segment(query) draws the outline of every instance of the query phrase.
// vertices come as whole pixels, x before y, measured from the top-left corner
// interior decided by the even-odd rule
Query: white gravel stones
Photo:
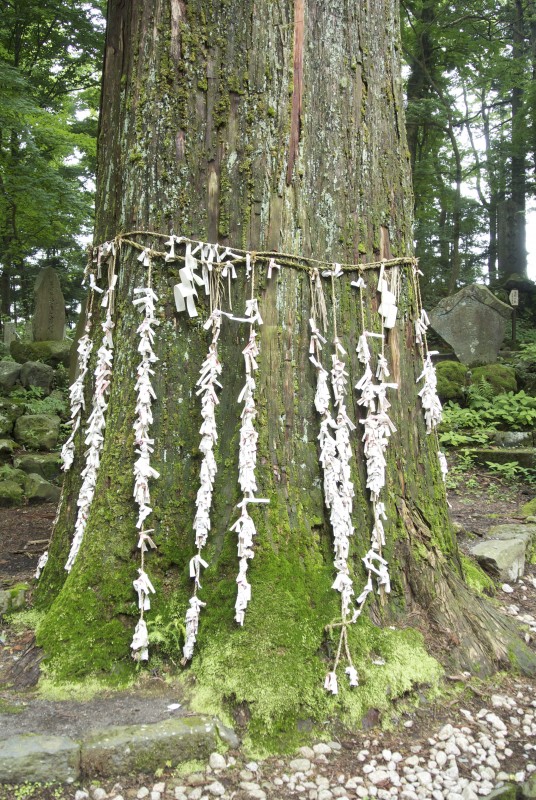
[[[209,766],[214,770],[221,770],[226,769],[227,765],[225,758],[220,754],[214,751],[209,758]]]
[[[143,786],[138,791],[136,797],[140,800],[144,800],[149,794],[149,790],[147,787]]]
[[[84,790],[77,790],[74,797],[74,800],[88,800],[89,796],[88,792]]]

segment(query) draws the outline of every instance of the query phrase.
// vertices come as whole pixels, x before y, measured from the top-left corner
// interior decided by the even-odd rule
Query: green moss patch
[[[490,364],[484,366],[478,367],[472,370],[472,383],[478,383],[482,380],[486,381],[493,389],[496,395],[505,393],[510,391],[517,392],[517,384],[514,367],[498,364]]]
[[[496,589],[493,581],[474,560],[463,554],[460,555],[464,579],[467,585],[475,592],[482,595],[494,596]]]
[[[464,396],[464,391],[467,380],[467,367],[459,362],[453,361],[443,361],[436,364],[437,385],[437,389],[439,397],[443,401],[451,400],[456,401],[462,400]]]

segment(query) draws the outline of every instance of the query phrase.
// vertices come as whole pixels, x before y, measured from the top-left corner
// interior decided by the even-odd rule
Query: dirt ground
[[[188,713],[185,707],[169,710],[169,704],[181,703],[182,699],[156,675],[149,675],[137,691],[95,698],[88,703],[46,701],[39,699],[34,689],[39,673],[39,651],[35,648],[31,632],[14,630],[4,623],[0,632],[0,727],[3,737],[11,734],[36,731],[65,734],[76,738],[78,733],[111,725],[158,721],[173,715]],[[379,714],[370,712],[363,721],[363,730],[352,735],[340,734],[342,749],[333,765],[334,774],[351,771],[350,763],[355,763],[355,752],[379,735],[381,747],[406,752],[420,743],[425,744],[433,731],[446,722],[463,724],[460,708],[476,711],[498,690],[505,693],[533,693],[536,682],[529,679],[502,675],[485,685],[469,676],[450,676],[453,688],[452,697],[443,697],[439,704],[431,703],[422,694],[418,708],[408,711],[407,706],[394,707],[391,722],[398,726],[390,732],[378,730]],[[448,491],[452,518],[459,528],[460,547],[465,550],[495,524],[521,521],[520,507],[535,495],[533,486],[508,484],[487,473],[474,470],[461,478],[456,488]],[[0,508],[0,580],[3,588],[27,580],[30,584],[39,557],[46,547],[55,515],[54,505],[42,505],[13,510]],[[524,612],[536,616],[536,567],[530,567],[522,584],[516,584],[511,594],[499,593],[499,600],[506,610],[513,603]],[[527,765],[521,741],[518,746],[512,745],[513,754],[508,766],[512,773]],[[139,786],[143,776],[131,776],[122,780],[123,792],[130,787],[129,796],[134,796],[134,787]],[[47,789],[40,789],[32,798],[43,800],[57,796]],[[262,763],[266,774],[279,763],[274,759]],[[403,726],[411,719],[411,727]]]

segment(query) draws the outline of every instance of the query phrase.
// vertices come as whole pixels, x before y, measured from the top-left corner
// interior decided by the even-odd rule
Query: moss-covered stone
[[[4,397],[0,397],[0,436],[11,436],[16,419],[24,413],[25,407],[23,403]]]
[[[441,361],[436,365],[437,385],[437,389],[439,397],[443,401],[451,400],[456,401],[462,400],[464,396],[464,390],[466,385],[468,373],[467,367],[459,362],[455,361]]]
[[[28,474],[33,473],[40,475],[48,481],[57,481],[61,476],[61,459],[59,453],[41,453],[35,452],[33,453],[24,453],[15,457],[13,463],[15,468],[19,469]]]
[[[536,516],[536,497],[524,504],[521,508],[521,514],[523,517]]]
[[[14,340],[10,346],[10,352],[12,357],[20,364],[30,361],[39,361],[55,368],[61,364],[66,368],[69,367],[71,340],[57,341],[26,341]]]
[[[490,576],[486,574],[476,561],[461,553],[460,557],[462,565],[463,573],[465,581],[470,588],[478,594],[492,596],[495,594],[496,588],[494,583]]]
[[[517,392],[517,382],[514,368],[510,366],[495,363],[477,367],[472,370],[472,383],[477,383],[484,379],[493,389],[496,395],[512,391]]]
[[[21,486],[13,480],[0,480],[0,506],[6,507],[19,505],[22,503],[24,494]]]
[[[3,393],[8,393],[19,384],[20,387],[20,380],[21,366],[15,362],[7,360],[8,361],[0,361],[0,391]]]
[[[16,483],[21,487],[23,487],[26,476],[22,470],[12,467],[8,464],[5,464],[0,467],[0,480],[5,481],[12,481]]]
[[[15,439],[22,445],[32,450],[52,450],[57,444],[59,436],[60,423],[60,419],[57,415],[39,414],[25,415],[18,418],[15,424],[14,433]]]
[[[49,502],[58,502],[61,492],[60,488],[44,479],[41,475],[35,473],[31,473],[26,476],[24,484],[24,492],[27,499],[30,503]]]
[[[7,614],[22,609],[26,603],[27,594],[30,588],[28,584],[24,583],[19,583],[14,586],[4,590],[0,590],[0,614]]]
[[[0,438],[0,461],[8,459],[11,457],[17,445],[12,439]]]

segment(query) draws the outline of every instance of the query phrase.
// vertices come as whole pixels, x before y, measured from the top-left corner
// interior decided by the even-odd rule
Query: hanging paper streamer
[[[448,466],[445,454],[440,450],[436,429],[442,418],[442,407],[437,392],[437,378],[435,368],[431,359],[431,355],[436,355],[437,351],[429,351],[426,335],[430,322],[427,314],[422,305],[418,276],[422,276],[422,272],[413,263],[412,272],[413,285],[417,307],[417,318],[415,322],[415,341],[419,348],[423,361],[423,371],[417,379],[418,384],[422,379],[424,382],[419,394],[424,412],[427,434],[435,433],[437,446],[437,452],[441,474],[445,483],[448,473]]]
[[[39,558],[36,570],[34,577],[38,580],[40,576],[48,561],[48,551],[45,551]]]
[[[197,553],[190,561],[190,577],[194,579],[194,594],[189,602],[190,606],[186,614],[186,636],[183,651],[183,664],[192,658],[197,635],[200,611],[205,604],[198,600],[197,593],[201,587],[200,580],[201,568],[205,568],[209,565],[203,559],[201,554],[207,540],[211,526],[210,515],[211,511],[214,482],[217,471],[214,449],[218,438],[215,410],[219,402],[216,390],[222,388],[219,378],[223,369],[218,356],[218,341],[221,329],[222,315],[219,309],[215,309],[204,326],[205,330],[212,329],[212,339],[207,356],[200,369],[200,376],[196,384],[198,388],[196,394],[201,396],[201,414],[203,421],[200,429],[201,439],[199,448],[203,456],[200,472],[200,484],[197,494],[196,505],[197,509],[194,524]]]
[[[91,327],[91,312],[89,304],[84,335],[79,339],[77,350],[78,355],[77,364],[77,378],[69,389],[70,397],[71,420],[69,424],[72,428],[72,432],[63,446],[61,451],[62,469],[67,472],[73,463],[75,452],[75,436],[80,427],[82,410],[85,410],[84,383],[88,370],[89,359],[93,346],[89,335]]]
[[[151,264],[149,259],[148,286],[135,288],[133,304],[144,315],[137,331],[139,338],[138,351],[142,356],[137,368],[135,420],[133,425],[135,450],[138,457],[133,467],[134,481],[133,497],[138,507],[138,517],[136,525],[139,531],[138,544],[141,554],[141,563],[137,579],[132,582],[137,595],[140,614],[131,645],[133,658],[138,661],[148,660],[148,638],[144,612],[150,610],[150,596],[155,590],[145,569],[145,554],[156,545],[149,535],[154,529],[145,529],[145,522],[152,512],[149,480],[159,478],[159,473],[151,466],[150,458],[154,450],[154,441],[150,436],[150,427],[153,421],[152,404],[156,397],[150,378],[154,374],[153,365],[158,359],[153,349],[155,334],[154,329],[159,323],[155,316],[155,304],[159,301],[151,287]]]
[[[319,439],[320,447],[320,461],[323,472],[324,501],[330,512],[330,521],[333,533],[334,563],[336,575],[332,588],[341,594],[341,622],[335,625],[340,628],[339,643],[334,665],[326,677],[324,685],[325,689],[333,694],[339,693],[336,672],[343,648],[351,670],[349,674],[351,687],[358,685],[357,674],[352,662],[347,637],[351,602],[354,594],[353,582],[350,576],[348,562],[350,539],[354,532],[352,516],[354,489],[350,473],[350,462],[352,455],[350,440],[350,432],[355,430],[355,426],[348,416],[346,406],[348,378],[344,358],[347,354],[337,335],[336,328],[335,278],[339,272],[335,264],[333,271],[327,274],[332,278],[334,324],[335,333],[333,343],[331,384],[336,410],[336,419],[330,412],[331,399],[328,383],[328,374],[322,364],[321,357],[322,346],[326,341],[316,326],[316,313],[325,306],[322,287],[316,280],[316,275],[312,276],[311,283],[312,306],[310,324],[311,331],[309,357],[317,372],[317,385],[315,397],[315,407],[321,418]]]
[[[255,497],[257,486],[255,473],[256,467],[258,433],[253,424],[256,417],[255,394],[256,385],[254,375],[258,368],[259,349],[256,340],[257,334],[254,324],[262,325],[262,319],[258,307],[258,301],[252,297],[246,304],[245,318],[250,322],[249,340],[243,352],[245,371],[245,384],[238,398],[238,402],[242,404],[239,452],[239,476],[238,480],[244,499],[237,505],[241,510],[241,516],[229,529],[237,534],[237,548],[239,560],[239,570],[237,578],[237,595],[235,605],[235,620],[238,624],[243,625],[247,606],[251,598],[251,586],[247,580],[248,561],[254,557],[253,541],[256,531],[254,522],[248,512],[248,503],[267,503],[269,500]],[[250,273],[254,267],[250,262]],[[252,278],[252,293],[254,283]]]
[[[387,382],[390,372],[385,352],[385,334],[369,332],[365,328],[363,298],[364,281],[361,277],[353,286],[359,289],[360,299],[362,330],[356,349],[359,361],[364,365],[364,371],[355,388],[360,394],[357,403],[367,409],[367,417],[361,421],[364,427],[363,441],[367,472],[366,486],[370,493],[374,521],[371,533],[371,547],[363,560],[367,573],[367,580],[361,594],[357,597],[353,620],[360,616],[368,596],[373,590],[373,577],[376,577],[378,591],[390,592],[390,579],[387,560],[381,555],[385,543],[384,522],[387,518],[384,503],[379,499],[386,482],[386,461],[385,454],[391,434],[397,431],[388,414],[390,404],[387,398],[387,390],[397,390],[398,384]],[[382,264],[377,291],[381,293],[381,302],[378,311],[382,320],[382,329],[394,328],[397,312],[397,295],[391,290]],[[381,340],[381,350],[378,354],[375,372],[372,368],[372,354],[369,340]]]
[[[86,463],[81,475],[82,483],[77,502],[78,510],[74,535],[65,569],[70,572],[78,554],[83,538],[91,505],[94,497],[100,461],[100,456],[104,441],[105,422],[113,365],[113,311],[115,288],[117,277],[115,273],[115,258],[109,264],[108,289],[104,292],[101,304],[106,310],[106,319],[101,325],[103,333],[102,344],[98,351],[95,372],[95,386],[91,413],[88,419],[85,435],[86,453]]]
[[[416,382],[423,380],[423,386],[419,393],[421,400],[425,418],[427,435],[429,434],[440,424],[442,417],[442,408],[441,403],[437,394],[437,380],[435,368],[430,357],[436,354],[436,351],[429,351],[425,357],[423,371]]]

